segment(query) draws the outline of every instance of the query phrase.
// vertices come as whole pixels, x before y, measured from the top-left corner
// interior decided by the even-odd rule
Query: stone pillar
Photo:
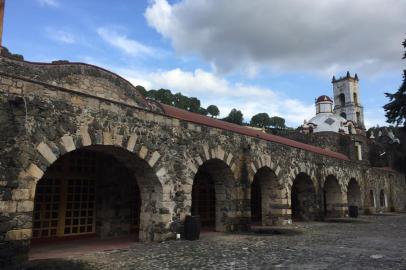
[[[0,48],[2,45],[3,27],[4,11],[5,4],[5,0],[0,0]]]

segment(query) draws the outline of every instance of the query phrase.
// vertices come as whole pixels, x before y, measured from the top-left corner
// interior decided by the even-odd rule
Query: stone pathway
[[[406,214],[363,216],[352,223],[335,221],[327,222],[297,223],[284,231],[275,231],[283,234],[265,235],[212,233],[204,234],[200,241],[188,241],[184,240],[145,244],[139,243],[132,245],[130,249],[100,252],[69,258],[63,261],[67,264],[76,264],[75,269],[112,269],[116,270],[123,269],[302,269],[406,269]],[[57,269],[44,267],[46,261],[33,261],[28,269]]]

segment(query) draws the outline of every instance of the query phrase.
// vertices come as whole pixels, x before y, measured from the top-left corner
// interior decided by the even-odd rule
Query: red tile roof
[[[329,150],[296,141],[282,137],[274,135],[269,134],[242,126],[226,122],[221,120],[215,119],[202,115],[190,112],[161,103],[161,105],[164,110],[166,115],[174,118],[212,127],[230,131],[240,134],[261,139],[268,141],[277,143],[301,149],[318,154],[342,160],[350,160],[346,155]]]

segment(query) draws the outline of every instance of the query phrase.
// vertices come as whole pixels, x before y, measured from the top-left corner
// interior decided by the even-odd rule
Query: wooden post
[[[0,0],[0,47],[2,46],[2,42],[3,28],[4,11],[5,4],[5,0]]]

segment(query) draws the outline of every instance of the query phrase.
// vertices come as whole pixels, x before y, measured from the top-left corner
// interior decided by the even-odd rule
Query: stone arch
[[[134,224],[138,227],[138,238],[142,241],[155,241],[160,239],[165,230],[161,231],[157,231],[157,225],[164,223],[161,215],[155,214],[164,210],[162,202],[163,192],[163,188],[155,172],[145,160],[143,160],[137,155],[117,146],[107,145],[93,145],[91,146],[81,147],[63,154],[50,164],[45,172],[44,177],[48,179],[47,174],[49,170],[52,170],[53,166],[58,165],[58,161],[78,152],[94,153],[98,156],[111,157],[111,162],[117,165],[106,164],[106,167],[115,166],[120,166],[121,170],[121,177],[127,177],[132,179],[117,179],[129,186],[129,189],[133,188],[132,181],[136,181],[134,187],[139,189],[140,203],[137,207],[139,207],[137,214],[138,224]],[[100,187],[100,182],[95,181],[96,189],[96,196],[94,211],[97,212],[98,208],[103,206],[96,205],[98,201],[108,201],[108,199],[103,200],[98,197],[97,190],[106,190],[106,185],[114,191],[112,193],[119,191],[113,187],[116,183],[110,183],[103,182],[104,187]],[[112,236],[116,234],[115,232],[106,232],[102,233],[103,228],[98,228],[100,235],[107,236]],[[102,217],[95,214],[94,219],[102,220],[109,217]],[[104,177],[94,175],[90,176],[102,178]],[[83,163],[87,163],[87,159],[83,159]],[[129,171],[125,174],[122,174],[126,169]],[[166,213],[170,213],[170,209],[166,209]],[[164,227],[169,227],[168,224],[164,224]],[[114,226],[109,223],[108,227]],[[106,197],[110,196],[106,192]],[[165,222],[170,222],[167,218]],[[105,173],[110,174],[107,170]],[[70,196],[69,193],[65,196]]]
[[[267,167],[262,167],[257,171],[251,184],[251,194],[250,198],[251,206],[251,222],[266,226],[271,225],[278,224],[283,213],[283,210],[287,209],[287,204],[283,205],[283,188],[279,185],[277,177],[274,171]]]
[[[351,178],[347,186],[347,196],[348,206],[356,206],[360,209],[362,208],[361,195],[361,190],[360,186],[356,180],[355,178]]]
[[[328,175],[325,180],[323,190],[324,212],[325,217],[341,217],[345,215],[347,208],[345,203],[346,199],[344,197],[345,193],[343,193],[338,180],[334,175]]]
[[[236,219],[236,194],[241,193],[236,190],[234,174],[230,167],[223,160],[217,159],[209,159],[202,163],[198,168],[195,175],[192,188],[192,202],[191,211],[192,215],[200,215],[203,226],[207,225],[206,229],[220,231],[230,231],[234,230],[234,223]]]
[[[114,157],[119,162],[137,174],[138,172],[137,183],[141,191],[142,203],[140,211],[139,241],[159,241],[171,237],[170,230],[170,226],[172,219],[172,205],[169,201],[169,195],[172,189],[172,185],[167,180],[167,170],[163,167],[159,167],[159,161],[161,154],[157,151],[151,151],[146,147],[137,143],[137,135],[133,133],[126,136],[118,135],[108,132],[96,131],[100,134],[104,134],[101,139],[96,139],[94,134],[90,135],[86,125],[77,131],[77,135],[65,135],[58,140],[39,143],[36,148],[38,154],[36,158],[32,158],[33,162],[24,170],[19,175],[19,181],[26,183],[29,188],[29,194],[30,202],[25,209],[30,212],[34,210],[34,198],[38,181],[42,178],[49,167],[61,157],[73,151],[87,149],[87,150],[103,152]],[[19,233],[12,231],[10,233],[10,240],[30,239],[32,236],[32,229],[24,230],[24,237]],[[167,183],[164,187],[163,183]],[[167,201],[164,205],[163,201]]]
[[[292,211],[292,219],[298,221],[303,221],[316,220],[318,213],[319,208],[317,202],[316,191],[314,183],[309,175],[305,173],[299,173],[295,178],[291,186],[290,199],[290,203]]]

